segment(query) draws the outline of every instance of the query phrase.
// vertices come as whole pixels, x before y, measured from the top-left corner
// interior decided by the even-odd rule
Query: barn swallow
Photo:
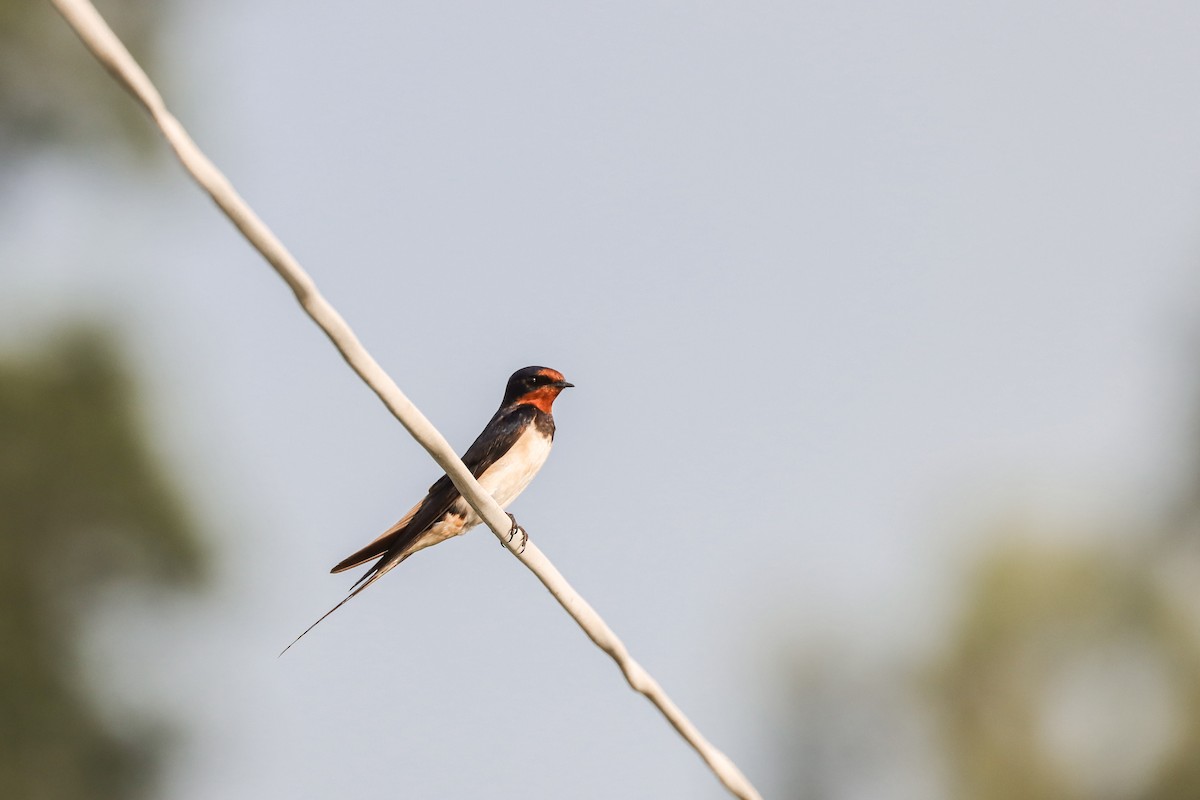
[[[509,378],[501,406],[462,457],[463,462],[483,488],[504,508],[526,488],[545,461],[550,451],[555,431],[552,409],[553,402],[564,389],[574,387],[557,370],[531,365],[517,371]],[[340,573],[375,559],[375,563],[352,587],[348,596],[318,619],[286,648],[285,652],[318,624],[415,552],[463,534],[482,521],[447,476],[443,476],[429,488],[427,495],[394,525],[367,545],[336,564],[330,572]],[[508,535],[510,541],[518,533],[525,537],[524,531],[509,513],[512,526]]]

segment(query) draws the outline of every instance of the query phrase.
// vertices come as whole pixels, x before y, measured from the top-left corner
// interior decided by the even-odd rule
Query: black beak
[[[574,388],[574,384],[571,383],[564,380],[558,381],[553,384],[555,386],[562,389],[569,388]]]

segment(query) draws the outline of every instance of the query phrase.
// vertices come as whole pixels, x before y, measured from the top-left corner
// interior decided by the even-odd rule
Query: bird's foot
[[[510,544],[514,537],[519,533],[521,537],[521,542],[517,549],[517,554],[523,554],[528,538],[527,534],[523,527],[518,524],[514,515],[510,513],[506,514],[510,519],[512,526],[508,533],[507,540]]]

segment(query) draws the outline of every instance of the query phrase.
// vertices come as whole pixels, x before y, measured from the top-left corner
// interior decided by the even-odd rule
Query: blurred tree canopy
[[[108,730],[89,695],[95,687],[86,680],[76,643],[98,591],[117,582],[140,581],[175,588],[193,585],[201,574],[201,552],[195,530],[175,488],[149,448],[138,412],[138,398],[110,337],[95,329],[76,329],[55,345],[0,360],[0,593],[0,797],[27,800],[112,800],[145,796],[159,749],[149,734]]]
[[[1075,525],[1030,523],[1037,513],[999,520],[949,604],[946,626],[918,652],[865,659],[850,654],[849,640],[827,641],[789,653],[782,691],[788,698],[786,715],[778,720],[789,796],[802,800],[838,800],[861,797],[972,800],[1195,800],[1200,797],[1200,536],[1200,495],[1192,466],[1182,494],[1148,519],[1116,530],[1101,516]]]
[[[49,3],[29,0],[0,0],[0,153],[9,158],[37,149],[107,142],[130,147],[141,155],[156,151],[146,145],[153,141],[152,129],[140,108],[124,93],[85,48]],[[161,23],[162,4],[132,0],[105,0],[102,12],[142,65],[152,70]]]
[[[34,800],[125,800],[147,796],[161,755],[163,724],[155,719],[133,726],[104,719],[96,694],[98,685],[81,662],[80,641],[103,589],[136,582],[175,591],[195,585],[203,570],[199,539],[176,488],[154,456],[138,412],[138,396],[112,337],[96,326],[68,328],[56,342],[0,356],[0,799]],[[147,155],[154,152],[152,131],[143,114],[90,55],[49,3],[26,0],[0,0],[0,162],[10,169],[43,152],[97,146]],[[162,31],[162,3],[104,0],[102,11],[141,63],[153,69]]]
[[[951,597],[950,623],[932,647],[888,661],[866,661],[846,654],[846,642],[826,642],[791,653],[783,690],[788,698],[786,717],[778,719],[789,795],[799,800],[837,800],[866,797],[971,800],[1195,800],[1200,797],[1200,565],[1191,538],[1172,528],[1161,533],[1134,530],[1119,538],[1009,522],[994,530],[993,546],[979,556],[959,595]]]
[[[966,800],[1089,800],[1189,800],[1200,797],[1200,640],[1195,619],[1145,559],[1100,548],[1008,544],[982,560],[933,677],[930,697],[955,787],[954,796]],[[1055,540],[1024,535],[1022,542]]]

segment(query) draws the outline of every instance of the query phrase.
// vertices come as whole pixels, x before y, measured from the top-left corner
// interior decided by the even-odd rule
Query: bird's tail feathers
[[[406,526],[394,528],[385,533],[364,547],[344,559],[329,571],[334,574],[349,570],[386,554],[393,544],[404,534]]]
[[[331,569],[331,573],[337,573],[351,569],[378,557],[385,555],[399,539],[407,534],[409,526],[414,517],[424,504],[424,500],[407,512],[405,516],[367,545],[344,559]]]
[[[381,559],[354,584],[347,596],[308,627],[279,654],[279,658],[319,624],[389,571],[407,558],[411,554],[406,552],[399,554],[392,558]]]

